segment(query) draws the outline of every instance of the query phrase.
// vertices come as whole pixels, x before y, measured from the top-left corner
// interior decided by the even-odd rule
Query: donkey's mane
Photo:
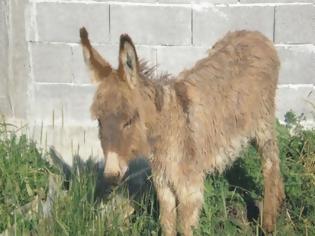
[[[157,72],[157,66],[150,66],[148,62],[145,60],[140,60],[139,70],[140,78],[140,82],[142,86],[142,87],[141,91],[144,96],[154,101],[157,111],[161,111],[164,104],[163,91],[163,86],[174,82],[175,81],[170,73],[163,73]]]
[[[141,78],[145,80],[148,79],[153,80],[157,82],[159,82],[163,84],[168,83],[172,77],[172,75],[166,72],[157,72],[158,65],[152,66],[151,66],[149,62],[146,60],[140,59],[139,72],[141,76]]]

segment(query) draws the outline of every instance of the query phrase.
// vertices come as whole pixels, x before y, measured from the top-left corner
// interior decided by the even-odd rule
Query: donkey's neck
[[[143,83],[140,90],[142,99],[145,116],[145,122],[148,127],[146,128],[152,128],[157,120],[157,118],[163,107],[163,89],[161,85],[150,79],[146,79]]]
[[[141,90],[142,91],[143,105],[145,116],[145,122],[149,137],[150,135],[155,136],[156,131],[160,125],[161,119],[168,113],[169,113],[173,106],[176,101],[176,91],[174,90],[174,86],[175,80],[157,80],[148,79],[141,85],[143,86]]]

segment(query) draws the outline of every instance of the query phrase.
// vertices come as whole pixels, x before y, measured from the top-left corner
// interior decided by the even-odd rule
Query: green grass
[[[209,176],[206,185],[205,204],[202,212],[200,225],[197,231],[199,235],[257,235],[262,231],[258,208],[258,202],[262,201],[263,184],[263,180],[261,172],[260,158],[253,147],[249,147],[242,155],[243,158],[239,159],[223,176]],[[275,235],[315,235],[315,131],[306,131],[300,130],[294,135],[290,135],[289,130],[285,127],[278,124],[277,128],[278,132],[278,140],[280,149],[281,169],[284,181],[286,198],[285,202],[278,219]],[[248,222],[248,217],[253,220]]]
[[[36,217],[31,215],[26,216],[27,211],[22,207],[34,199],[35,195],[40,198],[44,197],[47,191],[48,173],[53,170],[42,157],[44,156],[37,149],[35,144],[27,140],[26,136],[17,137],[14,133],[9,132],[8,129],[11,128],[8,124],[0,124],[0,232],[1,232],[8,227],[15,224],[20,225],[20,221],[25,229],[26,230],[31,230],[34,226],[34,221]]]
[[[98,194],[97,188],[98,172],[93,162],[89,161],[83,164],[78,159],[74,159],[74,166],[71,170],[69,184],[65,184],[67,179],[57,167],[52,167],[46,160],[48,156],[37,149],[35,144],[30,141],[24,136],[18,137],[11,132],[2,123],[0,130],[0,233],[6,230],[13,235],[97,235],[160,235],[160,229],[158,218],[158,205],[154,191],[149,191],[136,201],[129,199],[124,186],[117,188],[100,202],[95,198]],[[199,227],[194,234],[198,235],[259,235],[261,228],[258,206],[262,198],[263,185],[260,164],[260,159],[253,147],[249,147],[238,161],[223,175],[216,175],[208,176],[205,185],[205,202],[201,214]],[[277,124],[278,140],[280,149],[281,167],[285,185],[286,199],[278,220],[275,235],[315,235],[315,131],[304,131],[299,125],[298,120],[291,119],[286,126]],[[26,212],[21,210],[21,206],[33,201],[38,198],[38,207],[32,208]],[[53,196],[51,211],[45,214],[40,210],[48,201]],[[49,185],[55,188],[54,194],[48,193]],[[288,130],[294,126],[293,134]]]

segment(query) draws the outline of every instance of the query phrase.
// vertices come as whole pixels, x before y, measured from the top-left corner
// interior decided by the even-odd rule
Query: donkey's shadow
[[[91,171],[95,174],[95,185],[94,196],[96,201],[99,202],[108,197],[114,188],[104,176],[104,161],[94,161],[90,159],[85,161],[79,156],[77,155],[73,157],[73,165],[72,167],[67,164],[59,153],[52,147],[50,150],[50,155],[54,164],[59,167],[62,171],[65,179],[63,185],[66,190],[68,191],[73,173],[77,170],[83,170],[84,172]],[[243,198],[246,204],[247,218],[249,222],[257,222],[259,218],[259,209],[255,201],[249,193],[248,191],[252,191],[259,192],[256,184],[248,174],[246,169],[241,164],[242,160],[240,159],[226,172],[224,176],[227,180],[232,191],[236,188],[236,190]],[[154,192],[154,191],[151,179],[151,169],[148,162],[145,158],[140,157],[129,163],[129,168],[123,180],[124,186],[127,188],[128,196],[137,201],[141,201],[142,197],[146,194]],[[158,206],[156,200],[152,203],[156,209],[154,213],[158,214]]]
[[[100,201],[110,195],[110,194],[115,187],[111,185],[109,181],[104,177],[104,160],[100,161],[97,159],[89,159],[85,161],[78,155],[73,155],[73,162],[72,166],[68,165],[62,157],[53,146],[50,149],[50,155],[53,165],[57,166],[61,171],[64,177],[63,186],[64,190],[69,190],[71,180],[73,176],[76,172],[83,173],[93,172],[95,179],[95,183],[94,196],[96,201]],[[129,163],[128,171],[126,173],[122,181],[122,185],[128,190],[128,195],[132,198],[136,200],[140,199],[146,193],[152,190],[152,183],[150,179],[151,175],[151,169],[148,162],[143,157],[139,157]]]
[[[256,183],[254,182],[252,177],[248,175],[247,169],[241,165],[241,164],[243,160],[239,158],[229,170],[228,169],[224,175],[224,176],[227,180],[230,186],[230,190],[234,190],[240,194],[244,200],[246,204],[247,221],[252,222],[257,222],[259,218],[259,208],[256,203],[254,198],[251,196],[250,192],[254,191],[256,194],[260,191],[259,190]]]

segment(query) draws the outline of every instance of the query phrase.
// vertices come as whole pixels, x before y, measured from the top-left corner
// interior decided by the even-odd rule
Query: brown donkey
[[[164,77],[154,78],[154,71],[139,61],[134,45],[130,37],[125,34],[120,36],[119,61],[118,69],[113,69],[107,61],[91,46],[86,29],[82,27],[80,34],[85,61],[91,71],[92,79],[99,84],[91,108],[92,116],[99,121],[99,136],[106,161],[104,175],[115,183],[120,181],[128,168],[128,163],[139,155],[148,157],[152,170],[153,180],[157,193],[160,206],[160,219],[163,235],[176,235],[177,231],[185,235],[191,235],[198,222],[199,213],[203,202],[204,182],[206,173],[222,172],[236,160],[240,151],[250,141],[254,140],[261,155],[263,166],[264,186],[263,227],[268,232],[272,232],[275,228],[277,212],[284,197],[283,185],[279,167],[279,154],[275,130],[275,94],[280,63],[275,49],[270,41],[258,32],[241,31],[227,34],[223,39],[216,43],[205,58],[197,62],[191,69],[183,71],[174,80]]]

